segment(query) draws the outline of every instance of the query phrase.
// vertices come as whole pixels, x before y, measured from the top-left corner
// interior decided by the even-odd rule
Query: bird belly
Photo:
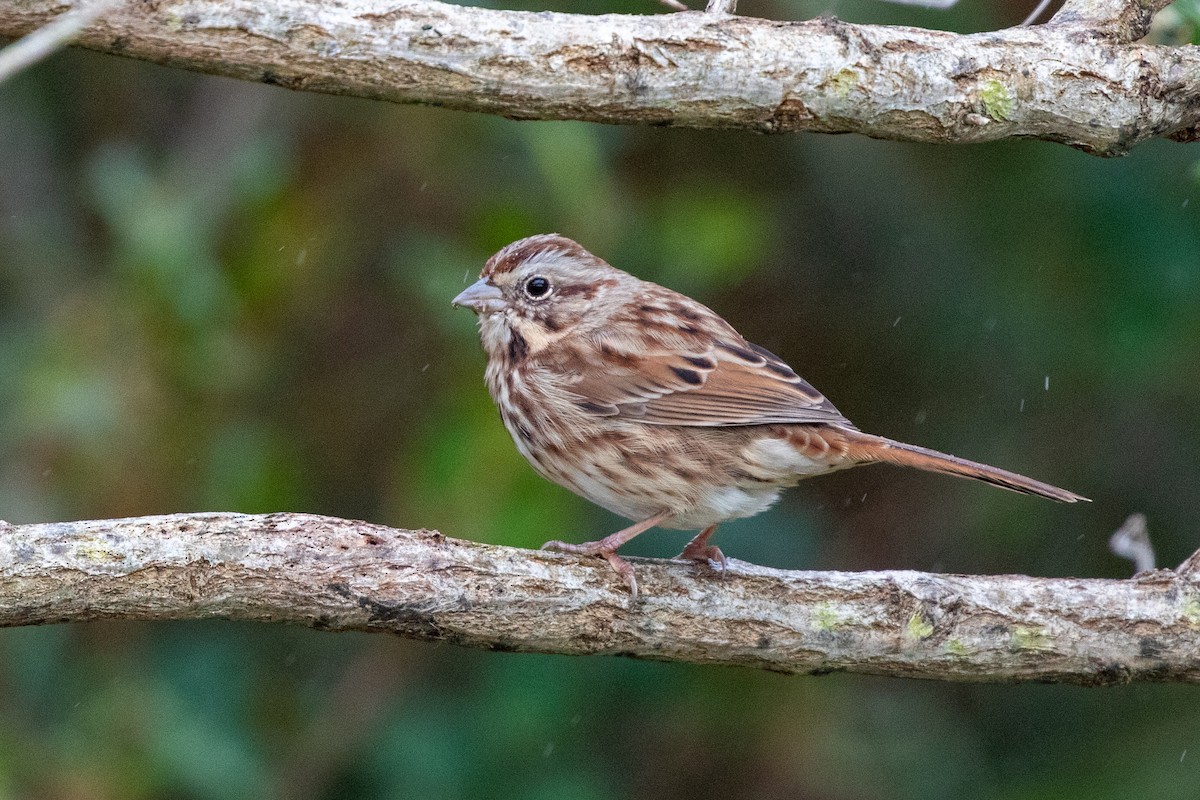
[[[676,515],[659,524],[663,528],[693,530],[730,520],[753,516],[773,506],[782,490],[781,486],[761,483],[750,486],[714,485],[698,481],[690,475],[682,476],[667,463],[654,465],[641,462],[633,469],[627,461],[596,463],[580,462],[580,466],[559,468],[539,463],[536,458],[529,458],[538,472],[608,511],[634,521],[647,519],[664,511],[677,511]]]
[[[783,488],[797,481],[793,464],[773,465],[768,462],[778,454],[757,451],[754,458],[747,458],[740,445],[731,447],[729,432],[678,428],[611,425],[604,431],[576,430],[577,436],[556,435],[555,440],[529,440],[515,423],[508,426],[518,449],[539,474],[614,513],[637,522],[667,511],[677,512],[660,527],[692,530],[734,519],[753,516],[773,506]]]
[[[687,530],[700,529],[730,520],[752,517],[768,509],[775,504],[782,490],[780,487],[750,487],[725,486],[712,488],[702,494],[694,506],[663,523],[661,527]]]

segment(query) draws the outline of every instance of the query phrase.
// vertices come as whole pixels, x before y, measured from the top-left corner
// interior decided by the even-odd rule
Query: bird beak
[[[492,284],[487,279],[481,278],[455,297],[452,301],[452,306],[469,308],[478,314],[499,312],[504,310],[506,306],[503,296],[499,288]]]

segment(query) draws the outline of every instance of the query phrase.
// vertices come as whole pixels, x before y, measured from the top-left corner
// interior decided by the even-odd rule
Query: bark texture
[[[855,672],[962,681],[1057,681],[1093,685],[1139,681],[1200,681],[1200,580],[1193,571],[1160,570],[1125,580],[1044,579],[1021,576],[960,576],[908,572],[785,572],[732,561],[724,578],[681,562],[634,559],[643,595],[633,604],[622,582],[602,560],[486,545],[448,538],[434,531],[397,530],[361,522],[300,514],[245,515],[214,513],[0,527],[0,627],[82,621],[101,618],[176,619],[225,618],[293,623],[325,630],[378,631],[487,649],[568,654],[614,654],[661,660],[748,666],[789,673]]]
[[[967,35],[911,28],[849,24],[830,17],[801,22],[781,22],[698,11],[647,16],[562,14],[491,10],[421,0],[148,0],[127,3],[84,32],[76,43],[89,48],[189,69],[307,90],[487,112],[522,119],[561,119],[785,132],[855,132],[878,138],[930,142],[979,142],[1024,136],[1060,142],[1100,155],[1120,155],[1145,139],[1164,136],[1188,142],[1200,136],[1200,48],[1136,44],[1165,0],[1072,0],[1046,25]],[[68,0],[0,0],[0,36],[24,35],[73,5]]]

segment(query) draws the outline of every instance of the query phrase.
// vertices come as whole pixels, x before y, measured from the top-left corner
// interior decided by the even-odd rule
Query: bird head
[[[535,353],[565,336],[595,329],[640,283],[636,278],[612,267],[570,239],[556,234],[541,234],[513,242],[500,250],[487,261],[478,280],[454,298],[452,305],[471,309],[478,315],[483,343],[490,356],[502,351],[513,353]]]

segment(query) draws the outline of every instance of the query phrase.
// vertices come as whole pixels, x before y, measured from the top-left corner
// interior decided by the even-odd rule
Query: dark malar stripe
[[[528,357],[529,353],[529,347],[524,337],[514,330],[511,330],[508,345],[508,356],[511,364],[520,363]]]

